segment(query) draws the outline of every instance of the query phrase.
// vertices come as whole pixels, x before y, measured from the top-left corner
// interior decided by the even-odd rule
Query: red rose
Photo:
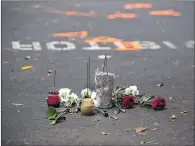
[[[50,94],[52,93],[48,93],[47,103],[49,107],[50,106],[56,107],[56,108],[60,106],[60,97],[56,94],[58,93],[54,93]]]
[[[159,109],[160,110],[165,108],[166,104],[166,102],[164,98],[155,97],[152,102],[152,107],[153,109],[157,109],[158,110]]]
[[[135,96],[124,96],[122,100],[122,104],[123,108],[128,109],[133,107],[134,103]]]

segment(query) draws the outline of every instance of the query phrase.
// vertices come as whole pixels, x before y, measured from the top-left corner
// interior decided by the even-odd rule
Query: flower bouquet
[[[75,107],[76,104],[76,110],[77,112],[80,105],[81,100],[82,99],[78,97],[75,93],[71,93],[71,89],[67,88],[63,88],[59,90],[59,95],[61,99],[61,104],[64,105],[64,106],[70,108],[68,109]]]
[[[141,107],[151,107],[155,110],[161,110],[165,108],[166,104],[166,100],[163,98],[156,96],[143,95],[143,96],[139,98],[139,103]]]
[[[69,95],[71,91],[71,89],[67,88],[61,88],[59,91],[59,96],[61,100],[61,104],[64,104],[66,107],[68,105],[69,97]]]
[[[135,100],[137,99],[136,96],[139,96],[139,91],[136,86],[131,86],[127,88],[122,87],[118,86],[117,86],[113,93],[114,99],[113,97],[113,102],[117,107],[121,108],[121,104],[123,108],[126,109],[132,108],[133,106],[137,101]]]

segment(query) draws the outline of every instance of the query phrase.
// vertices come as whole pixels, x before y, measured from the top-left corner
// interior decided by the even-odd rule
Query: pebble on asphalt
[[[171,117],[171,119],[177,119],[176,115],[173,114]]]
[[[170,97],[169,99],[174,99],[174,97]]]
[[[17,106],[21,106],[25,104],[23,104],[15,103],[11,103],[11,104]]]
[[[31,56],[27,56],[26,55],[25,60],[27,60],[31,59]]]
[[[162,87],[164,84],[162,82],[157,85],[158,87]]]
[[[103,135],[107,135],[107,133],[103,132],[100,133]]]
[[[134,129],[136,133],[140,133],[146,131],[147,129],[147,127],[138,127]]]
[[[188,111],[182,111],[181,113],[183,114],[184,113],[188,113]]]

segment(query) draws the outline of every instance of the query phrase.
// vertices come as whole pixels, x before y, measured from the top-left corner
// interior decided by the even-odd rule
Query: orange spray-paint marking
[[[114,50],[119,51],[131,51],[129,50],[133,51],[136,51],[141,50],[141,46],[136,42],[120,42],[123,47],[117,48]]]
[[[79,12],[78,11],[77,16],[98,16],[98,14],[92,11],[88,12],[90,13]]]
[[[50,13],[59,14],[63,14],[69,16],[98,16],[98,14],[93,11],[88,12],[84,12],[70,11],[63,11],[54,9],[50,11],[52,12]]]
[[[148,3],[136,3],[132,4],[126,4],[124,5],[124,9],[148,9],[152,8],[152,5]]]
[[[100,36],[90,39],[84,41],[87,43],[91,43],[89,42],[98,43],[111,43],[119,41],[122,41],[119,39],[107,36]]]
[[[86,31],[83,31],[79,32],[71,32],[59,33],[55,33],[51,36],[58,37],[67,37],[71,38],[72,37],[76,37],[85,38],[88,34],[88,32]]]
[[[57,14],[64,14],[64,12],[60,10],[54,9],[53,8],[50,12],[50,13]]]
[[[136,17],[136,14],[130,13],[125,13],[117,12],[114,14],[110,15],[109,14],[107,18],[110,19],[115,19],[119,18],[126,19],[131,19]]]
[[[157,16],[180,16],[180,12],[177,12],[173,10],[169,9],[167,10],[160,10],[154,11],[150,11],[150,15]]]

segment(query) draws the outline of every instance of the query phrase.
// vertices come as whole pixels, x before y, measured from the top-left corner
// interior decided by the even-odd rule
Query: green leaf
[[[57,112],[55,108],[53,107],[47,107],[46,111],[46,115],[48,119],[55,119],[55,118],[57,114]]]

